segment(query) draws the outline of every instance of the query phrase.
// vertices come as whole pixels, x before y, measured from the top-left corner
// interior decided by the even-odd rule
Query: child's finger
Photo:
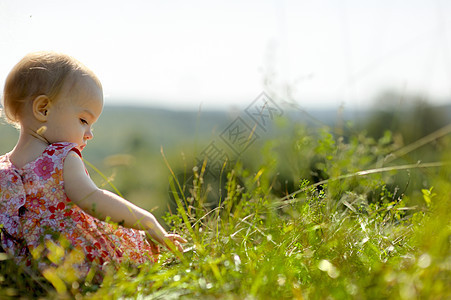
[[[177,238],[177,235],[167,235],[164,237],[168,240],[165,243],[166,247],[170,250],[173,251],[177,249],[178,250],[181,252],[183,252],[183,248],[181,244],[181,242],[179,238]]]
[[[182,245],[178,242],[176,240],[175,245],[177,247],[178,251],[183,253],[183,249]]]
[[[164,245],[172,252],[176,254],[180,254],[183,253],[183,247],[180,242],[169,239],[169,242],[168,242]]]
[[[174,241],[177,241],[181,243],[187,243],[187,240],[180,236],[176,234],[170,234],[166,235],[166,237]]]
[[[172,240],[171,242],[172,242],[175,247],[176,247],[178,251],[183,252],[183,247],[180,242],[176,240]]]

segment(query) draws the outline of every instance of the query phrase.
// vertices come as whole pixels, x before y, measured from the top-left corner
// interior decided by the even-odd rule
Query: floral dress
[[[81,155],[73,143],[56,143],[48,146],[40,157],[21,168],[17,168],[9,161],[9,153],[0,157],[0,213],[1,245],[4,250],[15,258],[18,263],[30,264],[34,256],[38,261],[38,268],[42,270],[62,262],[61,254],[55,258],[55,253],[62,253],[57,249],[62,249],[66,255],[78,253],[72,256],[71,267],[77,271],[79,276],[86,276],[94,264],[101,267],[109,263],[129,261],[134,264],[139,264],[148,261],[156,261],[159,250],[155,244],[147,240],[144,232],[107,223],[99,220],[86,213],[67,197],[64,190],[63,171],[64,160],[71,150]],[[44,257],[48,259],[38,259]]]

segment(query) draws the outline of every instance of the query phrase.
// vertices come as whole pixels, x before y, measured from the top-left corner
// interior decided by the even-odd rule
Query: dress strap
[[[81,152],[76,148],[77,144],[73,143],[63,142],[59,142],[61,143],[54,143],[48,146],[43,153],[43,156],[46,156],[51,158],[54,163],[56,163],[57,167],[60,169],[62,169],[64,162],[65,159],[70,151],[74,151],[76,153],[81,157],[82,157]]]

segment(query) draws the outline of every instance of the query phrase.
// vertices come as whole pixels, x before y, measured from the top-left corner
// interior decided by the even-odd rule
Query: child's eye
[[[88,123],[85,119],[81,118],[80,117],[80,122],[85,125],[88,125]]]

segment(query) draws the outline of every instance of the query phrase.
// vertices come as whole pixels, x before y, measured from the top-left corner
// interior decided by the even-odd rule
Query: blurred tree
[[[402,137],[403,144],[409,144],[445,126],[449,123],[448,113],[449,107],[444,107],[434,106],[429,103],[426,98],[418,95],[405,95],[390,91],[382,94],[376,98],[374,107],[368,119],[363,121],[362,128],[372,137],[376,139],[382,138],[385,131],[390,130],[395,135]]]

